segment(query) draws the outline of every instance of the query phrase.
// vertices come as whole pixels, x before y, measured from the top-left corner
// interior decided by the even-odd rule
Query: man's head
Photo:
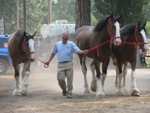
[[[62,40],[64,44],[67,43],[69,37],[68,34],[64,33],[63,32],[62,39]]]

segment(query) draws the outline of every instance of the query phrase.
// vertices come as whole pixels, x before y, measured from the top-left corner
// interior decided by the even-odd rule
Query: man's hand
[[[48,61],[44,63],[44,67],[46,68],[50,66],[49,65],[50,61],[49,63]]]
[[[87,50],[83,50],[83,54],[86,54],[90,51]]]

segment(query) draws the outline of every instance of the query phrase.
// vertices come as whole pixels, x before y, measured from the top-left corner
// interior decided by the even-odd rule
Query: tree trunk
[[[90,12],[90,8],[91,4],[90,0],[76,0],[75,14],[76,16],[76,28],[75,26],[76,31],[79,27],[86,25],[90,25],[91,21]]]

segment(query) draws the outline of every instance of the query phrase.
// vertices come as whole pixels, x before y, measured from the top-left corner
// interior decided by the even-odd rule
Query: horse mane
[[[104,16],[96,25],[93,30],[93,31],[98,32],[96,31],[100,31],[105,27],[110,16]]]
[[[121,35],[132,34],[133,34],[136,26],[136,24],[128,24],[124,26],[121,28]]]
[[[18,29],[15,34],[16,37],[19,41],[23,38],[24,34],[24,30],[22,29]]]

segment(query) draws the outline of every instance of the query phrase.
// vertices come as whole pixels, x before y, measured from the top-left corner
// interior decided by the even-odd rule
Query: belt
[[[62,62],[58,62],[61,63],[67,63],[72,61],[64,61]]]

